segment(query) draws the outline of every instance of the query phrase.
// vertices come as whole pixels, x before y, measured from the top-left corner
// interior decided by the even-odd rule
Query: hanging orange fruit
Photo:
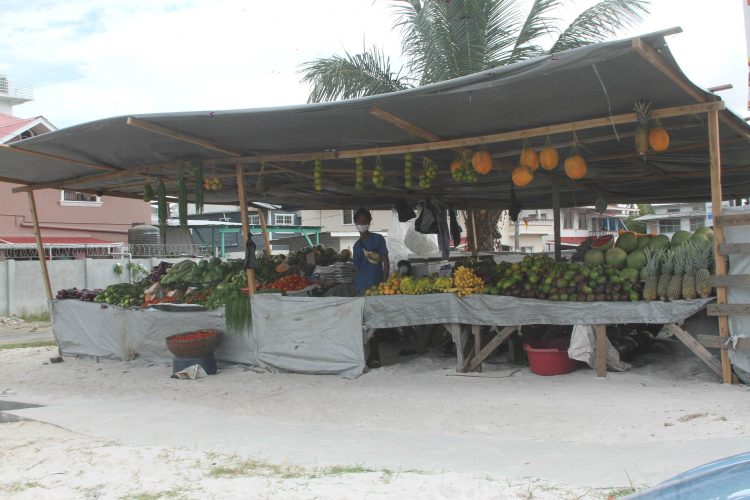
[[[557,166],[559,162],[559,155],[556,149],[550,146],[546,146],[548,147],[543,148],[539,155],[539,160],[540,164],[545,170],[549,171],[554,170]]]
[[[564,164],[564,168],[566,173],[569,178],[576,180],[583,178],[587,173],[587,165],[583,157],[579,154],[575,154],[566,158]]]
[[[491,154],[487,150],[482,150],[477,152],[473,154],[471,162],[474,169],[478,174],[485,175],[489,173],[493,167],[493,162]]]
[[[536,152],[533,148],[528,147],[524,147],[520,156],[520,160],[519,161],[520,165],[528,168],[534,172],[539,166],[539,160],[538,156]]]
[[[452,174],[459,170],[462,170],[465,166],[463,159],[459,158],[457,158],[452,161],[450,165],[450,169]]]
[[[664,128],[660,127],[656,127],[649,130],[648,137],[648,142],[652,150],[656,152],[661,152],[666,150],[669,146],[669,134]]]
[[[512,173],[512,180],[515,186],[519,187],[523,187],[528,185],[533,181],[534,175],[533,171],[529,167],[523,166],[517,166]]]

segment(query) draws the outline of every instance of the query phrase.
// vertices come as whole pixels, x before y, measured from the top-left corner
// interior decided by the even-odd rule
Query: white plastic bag
[[[575,325],[572,333],[570,345],[568,351],[569,358],[587,363],[591,368],[595,368],[596,352],[596,345],[594,328],[589,325]],[[621,372],[631,368],[630,364],[620,360],[619,352],[614,348],[607,338],[606,344],[607,346],[607,365],[609,370]]]

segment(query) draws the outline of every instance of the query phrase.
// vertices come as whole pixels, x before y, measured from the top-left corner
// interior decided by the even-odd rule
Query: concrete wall
[[[46,310],[46,294],[39,261],[26,261],[6,260],[0,262],[0,315],[5,315],[40,312]],[[111,284],[129,281],[130,277],[127,267],[129,260],[99,259],[82,259],[78,260],[55,260],[47,262],[53,295],[59,290],[75,287],[81,289],[105,288]],[[178,262],[185,259],[144,258],[131,261],[140,264],[149,270],[163,260],[169,262]],[[122,264],[124,271],[120,276],[113,271],[113,266],[118,263]]]

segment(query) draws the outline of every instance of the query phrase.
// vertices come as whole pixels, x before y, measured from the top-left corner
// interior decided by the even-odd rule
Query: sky
[[[148,113],[269,107],[305,103],[310,88],[300,82],[299,65],[316,58],[360,50],[375,44],[391,57],[392,66],[401,66],[399,34],[392,30],[393,14],[386,0],[169,0],[0,0],[0,74],[6,75],[12,83],[33,85],[34,101],[16,107],[13,114],[23,117],[43,115],[59,128],[113,116]],[[666,40],[680,66],[693,82],[705,88],[730,83],[735,89],[719,93],[733,111],[743,117],[748,116],[747,59],[742,0],[715,0],[709,3],[704,0],[651,0],[650,13],[643,23],[621,34],[621,38],[678,26],[685,31]],[[559,14],[562,25],[595,1],[578,0]]]

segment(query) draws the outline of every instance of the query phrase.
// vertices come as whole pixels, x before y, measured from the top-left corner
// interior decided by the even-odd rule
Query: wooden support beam
[[[481,365],[503,342],[519,328],[518,326],[507,326],[497,333],[493,339],[483,348],[476,353],[469,367],[469,371],[472,371]]]
[[[693,352],[716,373],[721,377],[723,376],[722,364],[695,338],[691,334],[674,324],[666,324],[662,327],[676,337]],[[723,356],[728,356],[726,351],[722,351]],[[724,383],[731,383],[731,375],[730,377],[730,381]]]
[[[239,205],[242,226],[241,228],[243,239],[243,248],[246,248],[247,242],[250,237],[249,226],[248,207],[246,198],[245,187],[244,169],[242,164],[238,163],[236,166],[237,188],[238,189]],[[249,294],[251,295],[255,294],[255,269],[246,269]]]
[[[431,132],[409,122],[393,114],[378,107],[372,107],[369,111],[372,115],[405,131],[411,135],[416,137],[430,141],[439,141],[443,139],[441,137]]]
[[[261,232],[264,244],[264,248],[267,255],[271,257],[271,249],[267,227],[266,222],[264,210],[262,207],[257,207],[258,212],[259,216],[259,220],[261,227]]]
[[[46,159],[64,161],[68,163],[74,164],[97,170],[105,170],[109,171],[118,170],[116,167],[82,161],[47,153],[38,152],[17,146],[0,145],[0,147],[5,148],[9,151],[13,151],[20,154]]]
[[[736,275],[711,276],[708,281],[712,287],[750,287],[750,274],[740,274]]]
[[[722,184],[718,111],[708,111],[708,129],[710,152],[710,173],[712,208],[714,217],[719,218],[722,214]],[[714,230],[715,276],[722,276],[727,274],[727,265],[726,258],[719,253],[719,246],[725,242],[722,226],[716,226]],[[732,384],[732,372],[730,360],[725,350],[721,352],[721,374],[724,384]],[[724,338],[729,337],[729,326],[728,317],[722,316],[718,318],[719,335]],[[716,287],[717,304],[722,305],[727,303],[727,287]]]
[[[481,351],[481,325],[471,325],[471,330],[474,340],[474,355],[468,371],[474,371],[481,372],[482,370],[481,363],[473,363],[478,357]]]
[[[594,325],[595,339],[595,353],[596,357],[595,361],[596,377],[607,377],[607,346],[606,325]]]
[[[28,192],[28,199],[33,220],[37,250],[42,272],[45,289],[48,301],[52,301],[54,297],[52,291],[50,279],[46,261],[39,221],[38,213],[33,192]]]
[[[166,136],[173,139],[202,147],[202,148],[227,154],[233,156],[242,156],[243,153],[211,141],[180,132],[166,127],[161,126],[151,122],[135,118],[131,116],[126,119],[127,125],[142,129],[157,134]]]
[[[750,315],[750,304],[729,304],[724,303],[720,304],[709,304],[707,307],[707,316],[717,316],[726,320],[728,316],[737,315]],[[728,337],[728,335],[721,337]]]
[[[318,151],[290,154],[263,155],[240,157],[234,159],[220,158],[213,160],[219,164],[225,164],[239,160],[248,162],[307,161],[318,159],[351,159],[360,156],[395,155],[407,153],[417,153],[461,148],[528,138],[595,128],[610,127],[614,124],[633,123],[637,121],[636,113],[626,113],[626,114],[576,121],[541,127],[470,137],[421,143],[338,151]],[[652,110],[652,118],[668,118],[724,109],[725,104],[721,101],[710,102]]]
[[[730,83],[726,84],[723,84],[715,86],[709,87],[706,89],[710,92],[713,93],[721,91],[728,90],[733,88],[733,85]]]
[[[741,352],[750,352],[750,338],[744,337],[737,339],[736,347],[732,345],[732,342],[715,335],[698,334],[697,339],[700,344],[707,348],[710,348],[726,350],[735,350]]]
[[[561,218],[560,199],[559,186],[555,182],[552,186],[553,222],[554,248],[555,262],[561,262]]]
[[[632,46],[635,51],[671,80],[675,84],[690,96],[701,102],[705,101],[704,95],[698,90],[679,72],[665,61],[659,53],[649,45],[639,38],[632,39]]]

